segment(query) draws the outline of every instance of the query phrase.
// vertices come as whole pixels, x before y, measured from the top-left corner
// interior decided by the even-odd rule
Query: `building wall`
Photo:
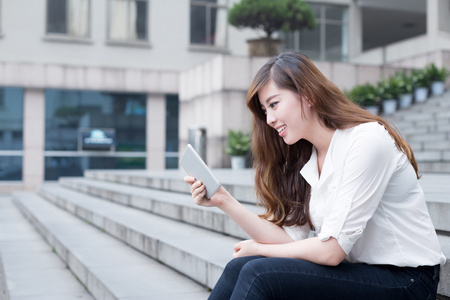
[[[32,62],[38,64],[56,64],[111,67],[116,68],[139,68],[157,70],[184,70],[213,57],[222,51],[208,47],[201,49],[190,47],[190,1],[168,0],[149,0],[149,43],[133,43],[121,44],[108,41],[107,36],[107,0],[90,0],[90,7],[91,34],[88,39],[65,38],[51,38],[45,33],[46,15],[46,0],[31,0],[9,1],[1,0],[1,6],[0,19],[2,36],[0,40],[0,62]],[[258,34],[251,30],[239,30],[227,24],[228,39],[226,52],[230,54],[245,55],[247,50],[246,45],[241,42]],[[230,5],[238,0],[231,0]]]

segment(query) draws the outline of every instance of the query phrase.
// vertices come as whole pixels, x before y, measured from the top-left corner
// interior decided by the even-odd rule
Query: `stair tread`
[[[69,201],[97,214],[116,221],[136,230],[165,242],[177,245],[187,251],[193,253],[197,253],[200,257],[209,258],[220,257],[224,254],[229,253],[231,258],[232,250],[229,246],[235,243],[237,239],[221,235],[207,230],[152,214],[99,199],[95,197],[61,187],[57,185],[46,184],[44,188],[49,189],[56,195],[62,196]],[[229,247],[224,251],[223,247]]]
[[[2,288],[8,288],[8,294],[11,299],[28,299],[28,297],[35,299],[56,299],[60,300],[79,299],[94,299],[77,280],[57,255],[53,253],[51,248],[28,222],[14,205],[11,198],[12,197],[0,196],[0,267],[3,267],[3,271],[7,279]]]
[[[83,265],[118,298],[122,299],[134,297],[146,297],[168,299],[167,296],[174,297],[183,295],[183,299],[197,299],[206,298],[208,294],[200,285],[148,257],[96,228],[60,209],[31,192],[14,193],[15,198],[32,213],[35,218],[62,244],[70,251],[70,255],[76,259]],[[103,206],[103,209],[114,209]],[[92,206],[101,207],[93,203]],[[86,284],[82,277],[78,276]]]
[[[71,182],[81,183],[93,187],[101,188],[123,194],[141,196],[179,205],[193,207],[202,210],[212,210],[220,214],[224,214],[220,209],[213,207],[204,207],[196,205],[192,200],[190,194],[185,194],[171,191],[150,189],[136,186],[125,186],[121,184],[104,181],[95,181],[80,177],[67,177],[60,179],[60,183]],[[255,205],[243,203],[244,206],[255,212],[262,212],[257,209]]]

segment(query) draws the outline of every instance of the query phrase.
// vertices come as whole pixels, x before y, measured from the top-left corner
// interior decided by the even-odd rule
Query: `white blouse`
[[[327,152],[320,177],[318,173],[316,149],[313,149],[311,157],[302,169],[300,173],[311,186],[310,210],[311,220],[315,227],[315,233],[322,242],[334,236],[347,255],[346,261],[356,263],[381,264],[415,267],[422,265],[444,264],[446,259],[442,252],[425,203],[423,191],[416,177],[415,171],[404,153],[398,150],[393,139],[381,124],[374,122],[359,125],[348,129],[335,131]],[[309,226],[284,226],[285,231],[295,240],[304,239],[311,235]]]

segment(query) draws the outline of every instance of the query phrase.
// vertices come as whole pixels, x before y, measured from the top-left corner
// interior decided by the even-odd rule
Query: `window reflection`
[[[0,156],[0,181],[18,181],[22,180],[22,156]]]
[[[78,149],[78,143],[77,136],[78,128],[114,128],[116,133],[116,151],[145,151],[146,147],[146,94],[131,94],[88,91],[46,90],[45,94],[46,100],[46,119],[45,150],[69,150],[74,151]]]
[[[23,89],[15,88],[0,88],[0,150],[23,150],[23,100],[24,94]]]

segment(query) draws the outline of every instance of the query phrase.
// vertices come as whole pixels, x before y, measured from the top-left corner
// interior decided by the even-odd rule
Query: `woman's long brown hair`
[[[247,98],[247,105],[253,115],[252,151],[254,158],[255,186],[258,199],[266,209],[265,213],[259,216],[281,226],[303,225],[307,224],[314,230],[309,211],[309,205],[311,189],[309,185],[299,172],[310,158],[313,144],[303,139],[292,145],[287,145],[272,127],[268,126],[266,122],[266,116],[262,110],[258,96],[258,92],[271,80],[280,89],[290,90],[302,96],[300,102],[304,98],[313,102],[312,108],[316,111],[322,124],[329,129],[342,129],[368,122],[377,122],[385,127],[394,140],[398,149],[406,154],[414,169],[418,178],[418,167],[411,146],[405,141],[394,127],[381,117],[372,114],[350,101],[337,86],[327,79],[305,55],[297,52],[284,52],[268,61],[259,71],[255,77],[248,91]]]

